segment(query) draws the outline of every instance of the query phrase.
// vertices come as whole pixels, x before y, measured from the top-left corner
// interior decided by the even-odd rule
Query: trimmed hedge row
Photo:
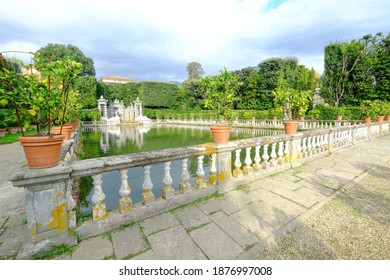
[[[171,83],[158,82],[150,81],[143,81],[139,83],[139,88],[140,98],[143,102],[144,107],[151,108],[172,108],[175,102],[177,96],[179,92],[179,88],[177,84]]]

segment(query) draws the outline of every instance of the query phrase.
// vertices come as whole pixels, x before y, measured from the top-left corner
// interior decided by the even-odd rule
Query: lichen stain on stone
[[[223,182],[226,180],[231,178],[231,176],[230,172],[222,172],[218,174],[218,182],[222,183]]]
[[[41,223],[37,222],[36,225],[36,227],[30,230],[30,235],[32,239],[38,239],[38,237],[37,233],[39,230],[39,229],[42,225]]]
[[[102,220],[106,219],[107,217],[107,215],[106,208],[103,200],[96,205],[92,207],[93,213],[93,221]]]
[[[63,203],[54,208],[51,212],[52,220],[48,223],[48,227],[50,227],[52,229],[57,229],[58,233],[66,231],[67,220],[66,203],[67,202],[63,202]]]

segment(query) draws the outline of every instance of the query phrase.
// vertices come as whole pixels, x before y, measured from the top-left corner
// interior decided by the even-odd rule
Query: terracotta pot
[[[28,164],[30,169],[38,169],[51,167],[56,166],[59,162],[61,150],[61,146],[64,139],[64,135],[54,135],[49,136],[26,136],[17,138],[23,147]]]
[[[300,120],[304,120],[305,118],[305,116],[300,116],[299,118]]]
[[[372,121],[371,117],[364,117],[363,120],[364,123],[367,124],[371,124],[372,122]]]
[[[383,123],[382,122],[384,121],[385,117],[386,116],[378,116],[377,118],[377,122]]]
[[[336,118],[336,120],[342,120],[342,116],[341,115],[337,115]]]
[[[4,128],[0,128],[0,137],[5,137],[6,129]]]
[[[19,128],[17,127],[9,127],[9,129],[8,129],[10,134],[16,134],[19,130]]]
[[[390,121],[390,115],[387,115],[385,118],[385,120]]]
[[[289,135],[296,134],[299,125],[299,121],[285,120],[283,122],[285,130],[285,133]]]
[[[273,116],[273,120],[277,120],[277,116]]]
[[[71,134],[72,132],[73,126],[69,125],[64,125],[62,128],[62,134],[65,136],[65,140],[69,140],[71,138]],[[52,127],[52,130],[55,135],[59,135],[61,130],[61,126],[55,126],[57,127]]]
[[[213,138],[214,143],[217,144],[224,144],[228,143],[231,129],[231,127],[225,126],[211,126],[210,128]]]

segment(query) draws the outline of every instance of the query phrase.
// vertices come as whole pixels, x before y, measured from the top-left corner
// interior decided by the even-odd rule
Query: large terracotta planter
[[[4,128],[0,128],[0,137],[5,137],[6,129]]]
[[[337,115],[336,118],[336,120],[342,120],[342,116],[341,115]]]
[[[388,116],[385,116],[385,120],[390,121],[390,115],[386,115]]]
[[[378,116],[377,118],[377,122],[382,123],[384,121],[385,117],[386,116]]]
[[[17,127],[9,127],[9,129],[8,129],[10,134],[16,134],[18,132],[19,128]]]
[[[289,135],[296,134],[298,129],[299,123],[299,121],[287,120],[283,120],[284,127],[285,129],[285,133]]]
[[[226,144],[229,140],[230,133],[231,129],[231,127],[225,126],[211,126],[210,128],[213,138],[214,143],[217,144]]]
[[[65,137],[64,141],[65,140],[69,140],[71,138],[71,134],[73,129],[73,126],[69,125],[63,125],[62,129],[62,133]],[[61,126],[56,126],[58,127],[52,127],[52,130],[55,135],[59,135],[61,130]]]
[[[25,154],[28,164],[29,168],[34,169],[46,168],[56,166],[59,162],[61,150],[61,146],[65,136],[63,135],[54,135],[49,136],[31,136],[19,137],[18,139],[24,149]]]
[[[364,123],[367,124],[371,124],[372,122],[372,118],[370,117],[364,117],[363,120]]]

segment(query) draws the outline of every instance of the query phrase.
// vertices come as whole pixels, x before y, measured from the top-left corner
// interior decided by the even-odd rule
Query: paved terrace
[[[368,170],[374,169],[390,159],[390,135],[361,142],[353,146],[338,150],[330,155],[305,163],[298,167],[281,172],[241,186],[234,190],[219,196],[210,197],[138,222],[80,241],[71,254],[62,255],[56,259],[90,260],[95,259],[213,259],[252,259],[270,242],[299,225],[301,221],[323,206],[345,188],[351,188],[366,175]],[[0,146],[1,157],[0,192],[0,259],[16,258],[26,235],[23,188],[14,188],[6,178],[24,163],[24,156],[18,143]]]

